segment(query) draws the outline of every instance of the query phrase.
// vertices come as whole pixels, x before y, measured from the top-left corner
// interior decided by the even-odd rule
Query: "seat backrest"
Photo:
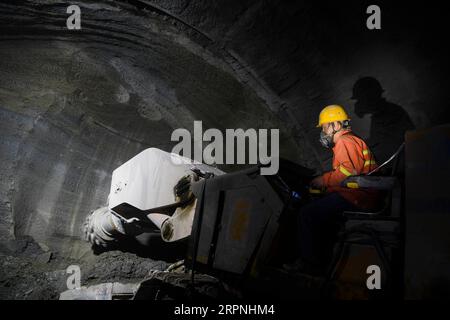
[[[402,164],[404,163],[405,153],[405,144],[403,143],[399,148],[399,150],[396,155],[393,161],[393,166],[391,172],[391,176],[396,178],[397,182],[395,188],[393,188],[388,196],[390,204],[390,216],[399,218],[401,214],[402,206],[401,208],[401,203],[403,195],[404,186],[403,181],[403,176],[399,177],[405,172],[400,173],[400,170],[404,170],[404,164],[402,168]]]

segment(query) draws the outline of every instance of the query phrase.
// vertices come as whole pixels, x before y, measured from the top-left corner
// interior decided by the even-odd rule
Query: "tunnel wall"
[[[147,2],[162,8],[199,29],[236,57],[264,83],[278,98],[278,105],[283,109],[287,109],[301,129],[298,135],[305,135],[307,140],[322,163],[322,168],[328,168],[330,153],[323,150],[317,141],[318,132],[314,128],[318,114],[323,106],[333,103],[343,104],[351,114],[353,129],[363,137],[370,137],[371,116],[358,117],[353,111],[355,101],[351,99],[353,86],[358,79],[369,76],[378,80],[384,90],[384,96],[388,101],[400,106],[406,111],[417,128],[422,128],[448,122],[448,93],[445,87],[449,63],[447,57],[449,52],[441,43],[447,36],[444,13],[433,5],[425,6],[402,1],[376,3],[381,7],[382,30],[370,30],[366,28],[366,8],[373,3],[369,1],[348,1],[344,5],[338,2],[282,1],[195,1],[180,0],[174,1],[152,0]]]
[[[83,9],[83,34],[67,31],[65,27],[66,3],[61,2],[35,3],[31,1],[26,5],[0,4],[2,23],[0,62],[0,105],[2,142],[1,147],[1,236],[5,239],[31,235],[35,240],[63,253],[76,249],[73,242],[80,239],[82,223],[89,212],[106,204],[113,170],[144,149],[154,146],[169,152],[176,143],[170,141],[173,130],[177,128],[192,129],[194,120],[202,120],[204,129],[211,128],[281,128],[281,155],[294,160],[315,161],[307,154],[303,157],[298,145],[289,131],[255,90],[236,77],[233,69],[214,50],[202,47],[202,38],[191,40],[159,14],[139,16],[140,11],[126,4],[119,7],[112,7],[106,4],[93,5],[80,3]],[[24,20],[17,19],[17,11]]]

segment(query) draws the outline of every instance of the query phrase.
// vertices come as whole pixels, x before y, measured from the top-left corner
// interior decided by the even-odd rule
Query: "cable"
[[[395,153],[386,161],[378,167],[373,170],[367,174],[367,176],[371,175],[373,173],[378,171],[383,167],[392,161],[402,150],[404,148],[405,142],[403,142]]]

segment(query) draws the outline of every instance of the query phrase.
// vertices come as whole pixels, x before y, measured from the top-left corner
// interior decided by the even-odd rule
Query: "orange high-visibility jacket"
[[[337,192],[347,200],[359,208],[370,209],[377,206],[379,199],[379,193],[373,190],[353,189],[340,186],[341,182],[349,176],[366,174],[377,167],[375,159],[365,142],[360,138],[354,135],[349,128],[335,134],[335,144],[333,148],[333,160],[332,162],[333,170],[322,175],[323,185],[327,188],[327,192]]]

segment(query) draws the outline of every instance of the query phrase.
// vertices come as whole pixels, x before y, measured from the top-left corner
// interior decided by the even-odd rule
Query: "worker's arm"
[[[338,162],[338,166],[333,169],[333,170],[322,175],[322,186],[327,187],[335,186],[339,186],[341,182],[349,176],[358,174],[362,171],[364,164],[364,160],[362,152],[355,143],[344,139],[341,139],[336,145],[334,149],[335,154],[334,155],[336,162]]]

